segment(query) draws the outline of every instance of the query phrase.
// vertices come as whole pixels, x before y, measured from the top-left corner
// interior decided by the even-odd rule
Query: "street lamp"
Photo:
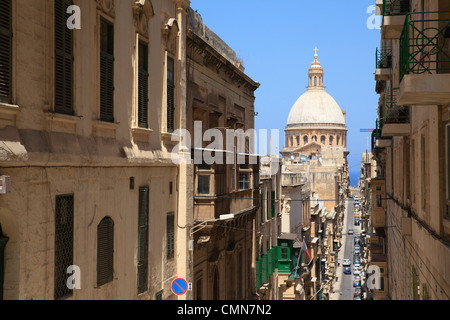
[[[194,233],[195,233],[205,228],[206,227],[208,223],[212,222],[223,221],[234,219],[235,215],[236,214],[222,214],[224,215],[220,215],[218,219],[211,219],[203,221],[196,225],[192,227],[191,227],[190,231],[189,250],[192,251],[193,249],[193,238],[192,240]]]

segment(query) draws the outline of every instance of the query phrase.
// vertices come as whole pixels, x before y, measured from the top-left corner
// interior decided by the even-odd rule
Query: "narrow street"
[[[353,267],[354,263],[354,236],[357,235],[359,236],[362,228],[354,225],[354,201],[350,197],[346,204],[344,219],[342,242],[342,247],[338,254],[338,266],[336,270],[336,280],[334,284],[334,291],[329,300],[353,300],[355,289],[353,286],[354,274],[353,275],[354,269]],[[351,274],[344,274],[344,268],[342,264],[344,259],[349,259],[351,262]],[[353,229],[353,234],[348,234],[349,229]]]

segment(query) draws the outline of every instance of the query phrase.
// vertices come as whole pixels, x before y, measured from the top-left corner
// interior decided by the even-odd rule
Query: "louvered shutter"
[[[113,44],[114,34],[113,25],[104,19],[101,19],[101,30],[100,66],[100,121],[114,122],[114,66]]]
[[[138,268],[137,272],[138,274],[137,278],[138,294],[142,293],[148,290],[148,225],[149,203],[149,187],[139,187],[139,206],[138,229]]]
[[[167,258],[169,259],[174,257],[174,247],[175,243],[174,242],[175,238],[174,229],[174,213],[172,212],[167,215],[166,235],[167,241]]]
[[[113,280],[113,274],[114,270],[113,268],[114,246],[114,223],[112,219],[108,217],[102,220],[98,226],[97,235],[97,285],[100,286],[109,282]]]
[[[167,67],[167,132],[174,132],[175,122],[175,89],[174,76],[175,78],[174,71],[174,61],[172,58],[168,58],[167,61],[168,62]]]
[[[143,43],[139,43],[139,57],[138,80],[138,127],[148,128],[148,80],[149,76],[148,69],[148,49],[147,45]]]
[[[11,19],[12,21],[11,12],[11,0],[0,0],[0,102],[11,103],[12,75],[11,76],[12,66],[12,27]]]
[[[66,27],[66,22],[70,15],[67,11],[67,8],[72,5],[72,1],[68,0],[55,0],[54,5],[54,18],[55,64],[55,112],[67,114],[73,114],[73,30]]]

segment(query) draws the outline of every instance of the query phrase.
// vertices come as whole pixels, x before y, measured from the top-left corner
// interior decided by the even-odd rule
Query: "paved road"
[[[343,234],[341,242],[342,246],[340,251],[338,254],[338,265],[336,272],[336,281],[334,285],[334,293],[330,297],[331,300],[353,300],[353,295],[355,290],[353,286],[353,257],[354,239],[354,235],[359,235],[361,231],[360,226],[355,226],[353,217],[354,211],[354,204],[353,199],[348,199],[344,216]],[[352,260],[352,274],[344,274],[343,271],[342,261],[346,258]],[[348,229],[353,229],[354,234],[348,235]]]

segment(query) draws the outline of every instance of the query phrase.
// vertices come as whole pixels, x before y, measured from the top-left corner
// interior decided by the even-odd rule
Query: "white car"
[[[351,263],[350,259],[344,259],[343,261],[343,265],[344,267],[352,265],[351,264]]]
[[[355,268],[353,272],[354,275],[357,276],[355,275],[360,275],[360,271],[359,270]]]
[[[362,267],[361,266],[359,263],[355,263],[357,264],[354,264],[354,268],[355,270],[359,270],[360,271]]]

